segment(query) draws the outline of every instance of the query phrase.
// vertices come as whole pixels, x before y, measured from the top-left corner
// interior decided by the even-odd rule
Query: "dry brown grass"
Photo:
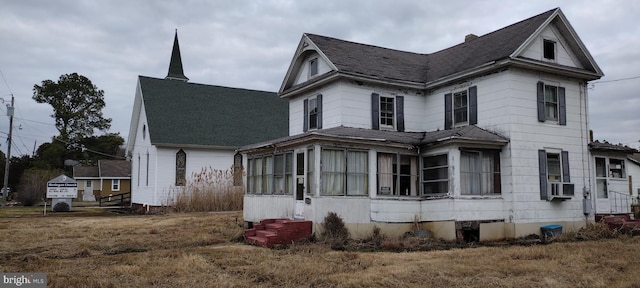
[[[640,264],[640,238],[627,236],[610,239],[575,242],[555,242],[547,245],[488,247],[439,251],[403,253],[381,252],[344,252],[331,250],[328,244],[295,244],[286,249],[265,249],[233,242],[242,232],[242,212],[219,213],[172,213],[167,215],[115,216],[71,217],[56,213],[46,216],[0,217],[0,272],[47,272],[50,287],[345,287],[640,287],[640,274],[635,271]]]
[[[242,188],[233,186],[233,169],[222,170],[204,167],[200,172],[192,174],[184,187],[177,187],[173,192],[173,200],[167,205],[172,207],[174,211],[181,212],[200,212],[223,211],[235,211],[242,210],[244,192]]]

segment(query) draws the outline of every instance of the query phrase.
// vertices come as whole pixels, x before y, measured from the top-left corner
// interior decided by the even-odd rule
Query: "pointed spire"
[[[164,79],[179,80],[185,82],[189,80],[184,74],[183,70],[182,63],[179,46],[178,41],[177,30],[176,28],[172,53],[169,67],[168,74]]]

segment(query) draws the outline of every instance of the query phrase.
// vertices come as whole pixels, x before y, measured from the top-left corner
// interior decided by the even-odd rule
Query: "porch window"
[[[625,161],[621,159],[615,159],[609,158],[609,174],[611,178],[625,178],[625,168],[624,163]]]
[[[288,153],[284,154],[274,155],[274,174],[275,194],[289,194],[293,191],[292,187],[293,179],[293,153]]]
[[[461,176],[460,182],[462,195],[480,195],[501,194],[500,163],[499,151],[495,150],[483,150],[479,151],[463,150],[461,154],[460,172]]]
[[[347,195],[351,196],[368,194],[368,152],[364,151],[329,149],[322,149],[322,187],[321,194],[330,196],[337,195]]]
[[[85,187],[87,188],[91,188],[92,186],[92,180],[86,180],[86,184]]]
[[[120,189],[120,180],[118,179],[112,179],[112,185],[111,190],[114,191],[119,191]]]
[[[422,171],[423,175],[423,192],[425,195],[442,194],[448,193],[449,189],[448,160],[448,156],[447,154],[423,157],[423,167]]]
[[[417,196],[418,178],[418,158],[414,156],[394,154],[390,153],[378,153],[378,195]]]
[[[316,195],[315,192],[315,179],[314,174],[315,162],[315,158],[314,149],[308,149],[307,154],[307,194],[312,195]]]
[[[262,165],[263,163],[262,172],[262,186],[261,190],[262,194],[273,194],[273,179],[274,173],[273,175],[274,170],[273,163],[273,156],[268,156],[263,158]]]

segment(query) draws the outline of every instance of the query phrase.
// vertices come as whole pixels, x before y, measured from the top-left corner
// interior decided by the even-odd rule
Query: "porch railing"
[[[627,193],[615,191],[609,191],[609,202],[612,215],[613,214],[627,214],[631,213],[631,205],[633,202],[633,197]]]

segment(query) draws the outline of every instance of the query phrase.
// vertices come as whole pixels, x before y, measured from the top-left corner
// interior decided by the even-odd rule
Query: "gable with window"
[[[450,129],[457,127],[468,125],[473,125],[477,124],[477,86],[472,86],[465,90],[463,90],[445,94],[445,110],[444,125],[445,129]]]
[[[537,84],[537,105],[538,121],[543,122],[556,122],[560,125],[566,125],[566,103],[565,88],[546,84],[540,80]]]
[[[558,199],[562,200],[571,198],[574,194],[574,186],[571,182],[570,175],[568,151],[549,151],[542,149],[538,151],[539,164],[540,194],[541,200],[549,200]]]
[[[322,129],[322,93],[314,97],[303,100],[303,112],[304,116],[303,125],[303,131],[306,132],[310,130],[318,129]]]
[[[377,93],[372,93],[371,97],[372,99],[372,129],[377,130],[394,130],[402,132],[405,130],[404,123],[404,96],[382,96]]]

